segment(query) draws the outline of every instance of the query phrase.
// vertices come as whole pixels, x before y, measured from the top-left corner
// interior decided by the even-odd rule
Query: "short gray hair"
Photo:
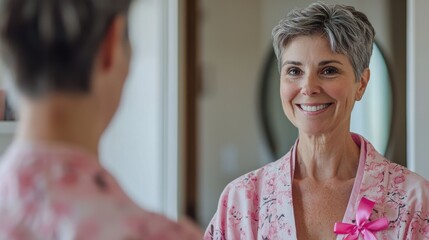
[[[279,23],[272,31],[273,45],[275,53],[279,62],[279,69],[281,68],[282,56],[284,50],[287,44],[294,38],[298,36],[305,36],[317,34],[321,34],[326,37],[330,44],[332,51],[346,55],[351,63],[355,73],[356,81],[360,79],[362,72],[369,67],[370,58],[371,58],[375,32],[373,27],[365,14],[356,10],[353,6],[337,5],[328,5],[322,2],[318,2],[312,4],[305,8],[293,10],[284,18]]]

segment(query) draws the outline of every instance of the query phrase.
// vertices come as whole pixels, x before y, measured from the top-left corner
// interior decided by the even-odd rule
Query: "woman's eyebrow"
[[[285,61],[284,63],[283,61],[282,67],[289,64],[291,65],[302,66],[303,64],[301,62],[297,61]]]
[[[324,60],[326,61],[321,61],[319,64],[319,66],[322,66],[330,64],[335,63],[342,65],[343,65],[340,61],[334,60]]]
[[[335,60],[325,60],[323,61],[322,61],[317,65],[322,66],[330,64],[335,63],[342,65],[344,64],[339,61]],[[282,67],[286,65],[291,65],[302,66],[303,64],[301,62],[297,61],[285,61],[284,63],[283,61]]]

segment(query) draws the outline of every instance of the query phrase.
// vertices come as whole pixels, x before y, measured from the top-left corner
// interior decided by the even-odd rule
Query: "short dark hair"
[[[1,0],[0,21],[0,36],[1,56],[5,64],[10,70],[13,76],[15,84],[20,92],[28,96],[37,96],[51,92],[88,92],[90,88],[90,76],[95,55],[107,30],[115,16],[127,13],[132,0]]]

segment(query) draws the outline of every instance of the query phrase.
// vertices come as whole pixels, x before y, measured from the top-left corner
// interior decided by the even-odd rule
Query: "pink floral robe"
[[[107,240],[136,240],[191,239],[187,232],[180,226],[157,214],[142,210],[137,206],[126,196],[112,176],[102,168],[97,158],[79,149],[63,146],[48,144],[35,144],[15,142],[7,151],[1,161],[0,170],[0,240],[27,240],[31,239],[44,240],[90,240],[94,239]]]
[[[284,239],[296,239],[296,234],[291,184],[293,179],[296,143],[291,151],[279,160],[247,174],[231,182],[225,189],[220,198],[217,211],[206,231],[204,239],[224,240],[253,239],[269,240]],[[375,233],[377,239],[389,240],[394,239],[403,239],[412,240],[429,239],[429,182],[418,175],[399,165],[392,163],[379,154],[369,142],[359,135],[353,134],[353,139],[360,147],[360,160],[353,188],[344,217],[342,222],[354,224],[356,211],[362,196],[376,202],[371,219],[386,217],[390,223],[388,229]],[[338,235],[336,239],[343,239],[346,235]]]

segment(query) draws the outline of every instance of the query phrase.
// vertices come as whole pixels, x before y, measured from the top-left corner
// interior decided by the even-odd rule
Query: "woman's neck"
[[[55,96],[39,101],[23,101],[20,111],[20,118],[18,126],[18,130],[16,136],[17,139],[51,143],[58,143],[69,144],[81,147],[87,151],[98,156],[98,146],[101,135],[103,129],[100,125],[98,119],[98,115],[90,100],[86,99],[81,96],[77,97],[69,96]]]
[[[354,141],[349,131],[336,132],[315,136],[300,133],[296,156],[297,160],[295,164],[295,179],[311,179],[315,181],[325,181],[334,179],[341,180],[347,180],[355,177],[358,165],[359,165],[359,157],[360,153],[359,148]]]

